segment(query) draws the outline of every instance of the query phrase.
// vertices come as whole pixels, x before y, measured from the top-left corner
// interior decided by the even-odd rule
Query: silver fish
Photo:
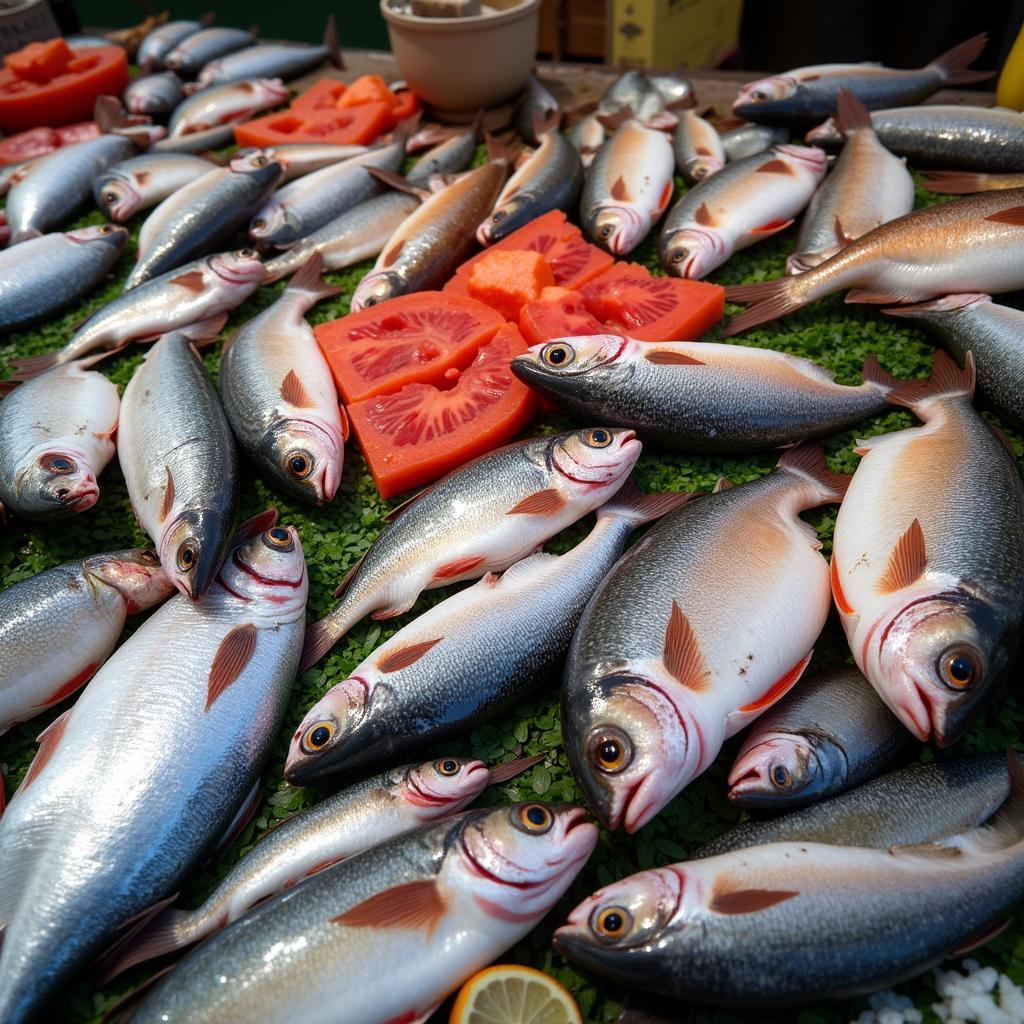
[[[554,121],[556,127],[561,115],[561,110],[557,100],[532,72],[527,80],[523,93],[517,103],[513,112],[512,124],[518,135],[531,146],[540,145],[540,138],[536,131],[539,125],[547,126]]]
[[[789,128],[784,127],[759,125],[751,123],[728,130],[721,135],[721,144],[728,162],[735,162],[761,153],[775,146],[787,143],[790,138]]]
[[[142,76],[129,83],[124,92],[123,97],[125,106],[129,112],[159,117],[169,114],[180,104],[184,96],[183,83],[174,72],[168,71]]]
[[[160,153],[145,153],[112,166],[96,177],[93,187],[94,197],[98,206],[116,221],[123,222],[135,213],[157,205],[176,191],[217,167],[212,161],[188,154]]]
[[[690,82],[675,75],[667,74],[651,74],[647,77],[657,90],[666,106],[671,108],[689,106],[693,106],[693,89]]]
[[[104,224],[62,233],[53,233],[29,239],[17,247],[0,252],[0,334],[20,329],[44,320],[88,295],[114,267],[129,235],[124,228]]]
[[[201,30],[204,26],[203,21],[183,20],[167,22],[147,34],[140,44],[136,56],[136,62],[141,67],[160,67],[164,57],[189,36]]]
[[[450,174],[461,171],[468,167],[474,157],[477,146],[481,139],[483,116],[481,111],[477,116],[469,128],[444,139],[420,156],[406,174],[406,180],[414,182],[425,182],[433,176]]]
[[[365,153],[368,147],[360,145],[317,143],[294,143],[270,146],[260,149],[248,147],[239,149],[232,157],[232,166],[262,155],[281,164],[283,169],[282,184],[326,167]]]
[[[607,87],[599,102],[596,113],[601,117],[615,119],[616,115],[623,115],[634,118],[646,127],[661,129],[673,129],[677,118],[666,109],[666,102],[661,91],[650,77],[638,69],[630,69],[624,72]]]
[[[566,890],[596,845],[597,830],[577,807],[531,803],[470,812],[402,836],[326,870],[268,902],[192,951],[141,1003],[135,1013],[135,1023],[241,1024],[258,1020],[267,1024],[287,1024],[299,1017],[310,1024],[338,1021],[337,978],[354,980],[344,999],[344,1024],[379,1024],[383,1021],[424,1021],[458,985],[525,936]]]
[[[245,120],[260,112],[280,105],[287,98],[287,90],[279,78],[256,78],[212,87],[194,93],[174,109],[168,125],[168,139],[172,140],[178,137],[222,127],[227,124]]]
[[[38,1019],[49,997],[116,937],[121,926],[178,887],[222,834],[258,778],[277,732],[287,701],[302,640],[307,583],[303,554],[295,529],[272,527],[254,536],[245,533],[201,605],[178,595],[157,610],[103,666],[72,707],[45,731],[35,761],[0,821],[0,913],[5,939],[0,956],[0,1019],[12,1024]]]
[[[207,63],[253,44],[256,38],[252,31],[232,28],[205,27],[186,36],[164,55],[161,62],[163,67],[176,72],[184,77],[189,78],[196,76]]]
[[[803,681],[752,725],[730,770],[728,800],[744,808],[783,810],[813,802],[857,786],[891,764],[909,738],[906,731],[877,695],[871,685],[855,667],[845,667],[826,671]]]
[[[727,161],[720,135],[710,123],[694,111],[688,109],[680,118],[673,135],[673,146],[676,168],[687,183],[693,185],[722,169]]]
[[[82,512],[92,507],[99,498],[97,479],[114,454],[119,404],[116,386],[100,373],[87,368],[92,361],[86,360],[62,365],[14,389],[0,404],[0,506],[29,519],[48,519]]]
[[[235,444],[216,391],[188,335],[179,332],[163,335],[150,350],[125,389],[118,424],[118,456],[136,520],[156,544],[165,572],[182,593],[195,600],[201,597],[214,580],[226,556],[237,518],[239,474]]]
[[[606,128],[596,114],[589,114],[580,119],[573,127],[569,134],[569,139],[580,155],[581,162],[584,168],[589,168],[595,157],[602,147],[606,138]]]
[[[229,123],[172,137],[162,138],[150,147],[150,152],[163,153],[204,153],[234,144],[233,124]]]
[[[347,417],[339,404],[331,371],[303,315],[317,302],[337,294],[340,289],[320,281],[321,259],[315,255],[293,279],[277,301],[236,331],[223,354],[220,366],[220,382],[225,410],[241,449],[256,464],[261,473],[290,496],[319,506],[332,500],[340,482],[348,429]]]

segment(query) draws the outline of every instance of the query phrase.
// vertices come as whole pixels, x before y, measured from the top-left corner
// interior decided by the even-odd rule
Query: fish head
[[[241,290],[247,295],[254,291],[263,282],[266,275],[266,269],[258,253],[254,249],[246,247],[232,252],[218,254],[208,258],[208,265],[218,280],[231,288]]]
[[[824,788],[832,778],[818,751],[817,737],[798,734],[773,733],[754,744],[741,749],[728,778],[729,789],[727,795],[730,801],[746,808],[781,809],[812,798]],[[830,743],[827,750],[833,749]]]
[[[607,334],[560,338],[531,347],[525,355],[515,357],[511,365],[530,369],[530,374],[544,378],[577,376],[620,360],[632,346],[629,339],[621,335]]]
[[[759,119],[757,115],[770,117],[775,105],[790,99],[798,94],[800,83],[796,78],[785,75],[775,75],[748,83],[741,87],[732,105],[732,111],[736,116],[752,120]]]
[[[715,157],[702,155],[693,158],[686,163],[686,175],[695,183],[699,182],[719,171],[724,167],[724,161]]]
[[[162,530],[159,546],[161,563],[176,587],[189,598],[197,600],[203,595],[216,576],[224,561],[233,525],[221,511],[204,508],[189,508],[184,510]]]
[[[487,219],[478,227],[476,237],[480,245],[487,246],[504,238],[533,220],[535,216],[535,203],[531,204],[530,199],[517,196],[511,196],[495,209]]]
[[[20,511],[29,518],[45,519],[83,512],[95,505],[99,495],[99,488],[92,468],[81,454],[68,449],[47,449],[28,458],[16,472],[14,478],[14,490],[18,498]]]
[[[130,549],[109,554],[95,555],[83,560],[83,571],[90,576],[100,580],[119,591],[125,600],[129,615],[146,609],[162,601],[175,591],[175,585],[163,570],[158,553],[151,549]]]
[[[618,256],[631,252],[645,237],[650,227],[638,210],[631,206],[621,205],[604,205],[596,208],[586,219],[585,226],[588,234],[595,243],[613,255]]]
[[[408,291],[408,287],[401,275],[393,271],[376,271],[368,274],[362,279],[353,296],[351,304],[351,312],[356,312],[404,294]]]
[[[566,489],[574,496],[585,497],[593,508],[617,490],[628,476],[639,457],[642,446],[632,429],[596,427],[554,436],[544,442],[545,457],[548,468],[562,489]]]
[[[230,173],[251,176],[257,185],[269,189],[280,179],[284,172],[284,166],[261,151],[257,152],[240,161],[233,160],[230,165]]]
[[[277,158],[271,148],[249,148],[237,151],[230,161],[229,167],[234,171],[243,171],[247,169],[260,167],[265,165],[258,162],[262,156],[265,160],[276,160]]]
[[[124,177],[107,180],[97,197],[98,202],[108,215],[119,221],[125,220],[140,208],[143,201],[140,194],[131,181]]]
[[[803,140],[809,145],[833,147],[843,144],[843,137],[835,126],[834,118],[830,117],[820,124],[809,130]]]
[[[256,212],[250,223],[248,236],[256,242],[266,241],[272,239],[279,241],[285,241],[283,236],[291,233],[289,228],[287,207],[281,202],[272,197]],[[248,161],[256,157],[251,157],[242,158],[242,162]]]
[[[284,489],[292,496],[319,506],[332,500],[339,486],[343,463],[344,443],[342,435],[326,429],[325,425],[306,420],[287,419],[277,421],[264,436],[258,447],[258,457]]]
[[[411,806],[416,817],[424,823],[456,813],[477,797],[489,783],[489,771],[484,763],[477,760],[465,761],[452,757],[444,757],[435,761],[427,762],[411,767],[406,771],[399,790],[401,798]]]
[[[234,595],[251,602],[269,601],[278,612],[296,606],[305,607],[308,582],[303,549],[296,528],[274,525],[255,536],[248,536],[234,547],[220,574],[221,580]]]
[[[80,244],[95,244],[99,246],[109,246],[116,252],[120,252],[128,238],[128,232],[126,228],[107,223],[87,227],[65,232],[65,237],[70,241]]]
[[[723,233],[708,227],[687,227],[664,236],[660,242],[660,249],[662,264],[669,275],[697,280],[701,279],[728,259],[732,251],[732,244]]]
[[[288,89],[281,78],[259,78],[246,83],[240,83],[241,86],[251,86],[250,90],[261,105],[270,105],[285,101],[288,95]]]

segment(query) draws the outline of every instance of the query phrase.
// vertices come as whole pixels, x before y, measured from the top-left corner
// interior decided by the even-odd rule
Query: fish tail
[[[777,464],[777,469],[784,470],[801,477],[810,482],[817,490],[821,503],[842,501],[851,480],[852,475],[837,473],[829,469],[825,461],[822,441],[810,440],[799,443],[785,452]]]
[[[11,360],[10,364],[14,372],[11,373],[10,380],[16,382],[22,382],[34,379],[61,363],[58,349],[54,351],[40,355]]]
[[[798,284],[805,275],[798,274],[757,284],[726,287],[726,302],[750,303],[748,308],[728,321],[723,331],[723,337],[730,337],[755,326],[780,318],[810,302],[815,296]]]
[[[964,84],[988,80],[994,77],[995,71],[971,71],[968,66],[981,55],[988,41],[988,32],[983,32],[957,45],[931,62],[930,66],[938,70],[942,77],[945,85]]]
[[[937,399],[946,399],[962,396],[973,397],[975,385],[975,364],[973,353],[967,351],[962,369],[951,356],[942,349],[938,349],[934,352],[932,373],[926,380],[917,379],[903,382],[889,392],[888,398],[891,403],[909,408],[916,413],[920,406]]]
[[[850,90],[844,87],[839,91],[837,101],[837,112],[834,122],[836,127],[843,136],[848,137],[853,131],[873,127],[870,114],[860,99]]]
[[[989,175],[984,173],[953,171],[934,171],[925,173],[925,180],[922,184],[923,188],[932,193],[962,195],[979,193],[987,190]]]
[[[320,301],[338,294],[342,291],[341,287],[329,284],[323,281],[321,277],[323,259],[319,252],[315,252],[301,267],[290,280],[287,290],[290,293],[300,293],[303,297],[308,299],[307,308]]]
[[[625,520],[634,528],[656,520],[670,512],[685,505],[692,496],[688,492],[641,493],[631,477],[614,496],[597,509],[596,514],[598,520],[613,516]]]
[[[327,49],[329,61],[338,69],[344,69],[345,65],[340,46],[336,20],[332,13],[327,19],[323,39],[323,46]]]
[[[872,386],[884,395],[888,396],[894,389],[900,386],[903,382],[889,374],[881,365],[873,352],[864,359],[862,370],[863,382]]]
[[[311,667],[329,652],[332,648],[364,614],[364,609],[353,607],[353,603],[344,598],[327,616],[307,626],[298,671],[300,673]]]
[[[485,133],[485,138],[488,160],[492,162],[503,161],[510,166],[514,165],[521,152],[521,147],[512,144],[490,133]]]
[[[165,908],[117,941],[97,962],[95,966],[100,985],[106,985],[110,981],[132,967],[186,947],[204,937],[215,929],[214,923],[206,921],[200,914],[169,908]]]
[[[222,313],[182,328],[178,331],[190,340],[197,351],[213,344],[218,340],[228,318],[228,313]]]

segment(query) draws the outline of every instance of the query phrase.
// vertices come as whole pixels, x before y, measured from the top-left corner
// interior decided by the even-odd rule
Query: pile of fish
[[[553,938],[563,956],[626,985],[672,999],[738,1007],[788,1006],[884,989],[992,937],[1024,890],[1024,769],[1016,754],[954,755],[907,765],[920,743],[957,744],[1015,671],[1024,616],[1024,487],[1012,445],[974,408],[975,387],[1010,426],[1024,426],[1021,314],[990,297],[1024,286],[1024,153],[1018,115],[974,107],[913,106],[946,84],[969,81],[984,39],[970,40],[916,72],[860,64],[803,68],[744,86],[732,110],[744,123],[712,121],[681,78],[624,72],[592,107],[567,112],[535,76],[512,114],[513,136],[405,122],[371,147],[293,144],[212,157],[236,120],[284,101],[284,82],[339,56],[332,18],[320,47],[260,43],[249,31],[167,20],[140,38],[138,60],[148,73],[96,108],[102,133],[6,175],[11,245],[0,253],[0,332],[28,328],[93,295],[122,258],[130,232],[120,225],[73,226],[91,200],[117,223],[139,217],[135,262],[120,294],[93,310],[58,350],[15,359],[0,402],[0,511],[51,529],[102,502],[99,479],[115,454],[147,549],[87,552],[0,591],[0,734],[61,706],[0,820],[0,1021],[47,1020],[66,985],[90,971],[104,983],[137,964],[189,950],[132,996],[132,1021],[235,1022],[335,1019],[342,973],[347,1024],[425,1021],[463,982],[529,933],[576,880],[600,837],[583,807],[537,801],[468,807],[489,785],[507,781],[554,752],[487,765],[444,749],[559,681],[564,751],[589,813],[607,830],[639,831],[726,752],[728,800],[756,813],[685,861],[615,880],[581,902]],[[461,466],[410,500],[348,564],[329,613],[306,626],[309,579],[300,533],[270,509],[240,524],[241,486],[250,476],[315,510],[333,501],[341,485],[349,423],[306,314],[341,291],[321,275],[375,258],[351,298],[354,311],[442,284],[462,260],[554,208],[576,214],[591,240],[617,256],[632,252],[657,225],[665,272],[699,279],[805,212],[785,279],[731,288],[729,298],[755,303],[723,331],[732,335],[838,290],[931,329],[942,343],[927,380],[897,380],[888,351],[865,352],[860,385],[839,384],[822,365],[759,345],[598,335],[554,339],[512,359],[512,372],[579,422],[571,429],[516,441]],[[178,904],[179,891],[252,820],[297,674],[314,668],[362,619],[389,620],[422,610],[348,663],[338,655],[288,740],[283,780],[330,791],[255,843],[195,910]],[[644,447],[714,455],[784,449],[773,472],[698,493],[641,493],[632,474]],[[822,439],[897,408],[918,424],[858,442],[852,476],[829,468]],[[835,608],[851,662],[804,676]],[[930,187],[960,197],[917,212],[907,159],[939,165]],[[150,345],[121,393],[96,366],[134,343]],[[802,512],[837,504],[830,556]],[[557,557],[542,546],[593,512],[589,533]],[[239,322],[244,300],[284,277],[272,303]],[[232,316],[236,320],[212,380],[205,355]],[[423,592],[463,584],[423,611]],[[152,613],[119,645],[127,618]]]

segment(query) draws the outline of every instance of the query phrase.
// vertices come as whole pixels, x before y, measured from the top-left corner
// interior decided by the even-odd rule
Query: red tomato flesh
[[[519,329],[527,344],[531,346],[557,338],[608,333],[606,327],[589,312],[580,293],[565,288],[546,288],[538,300],[524,305],[519,313]]]

